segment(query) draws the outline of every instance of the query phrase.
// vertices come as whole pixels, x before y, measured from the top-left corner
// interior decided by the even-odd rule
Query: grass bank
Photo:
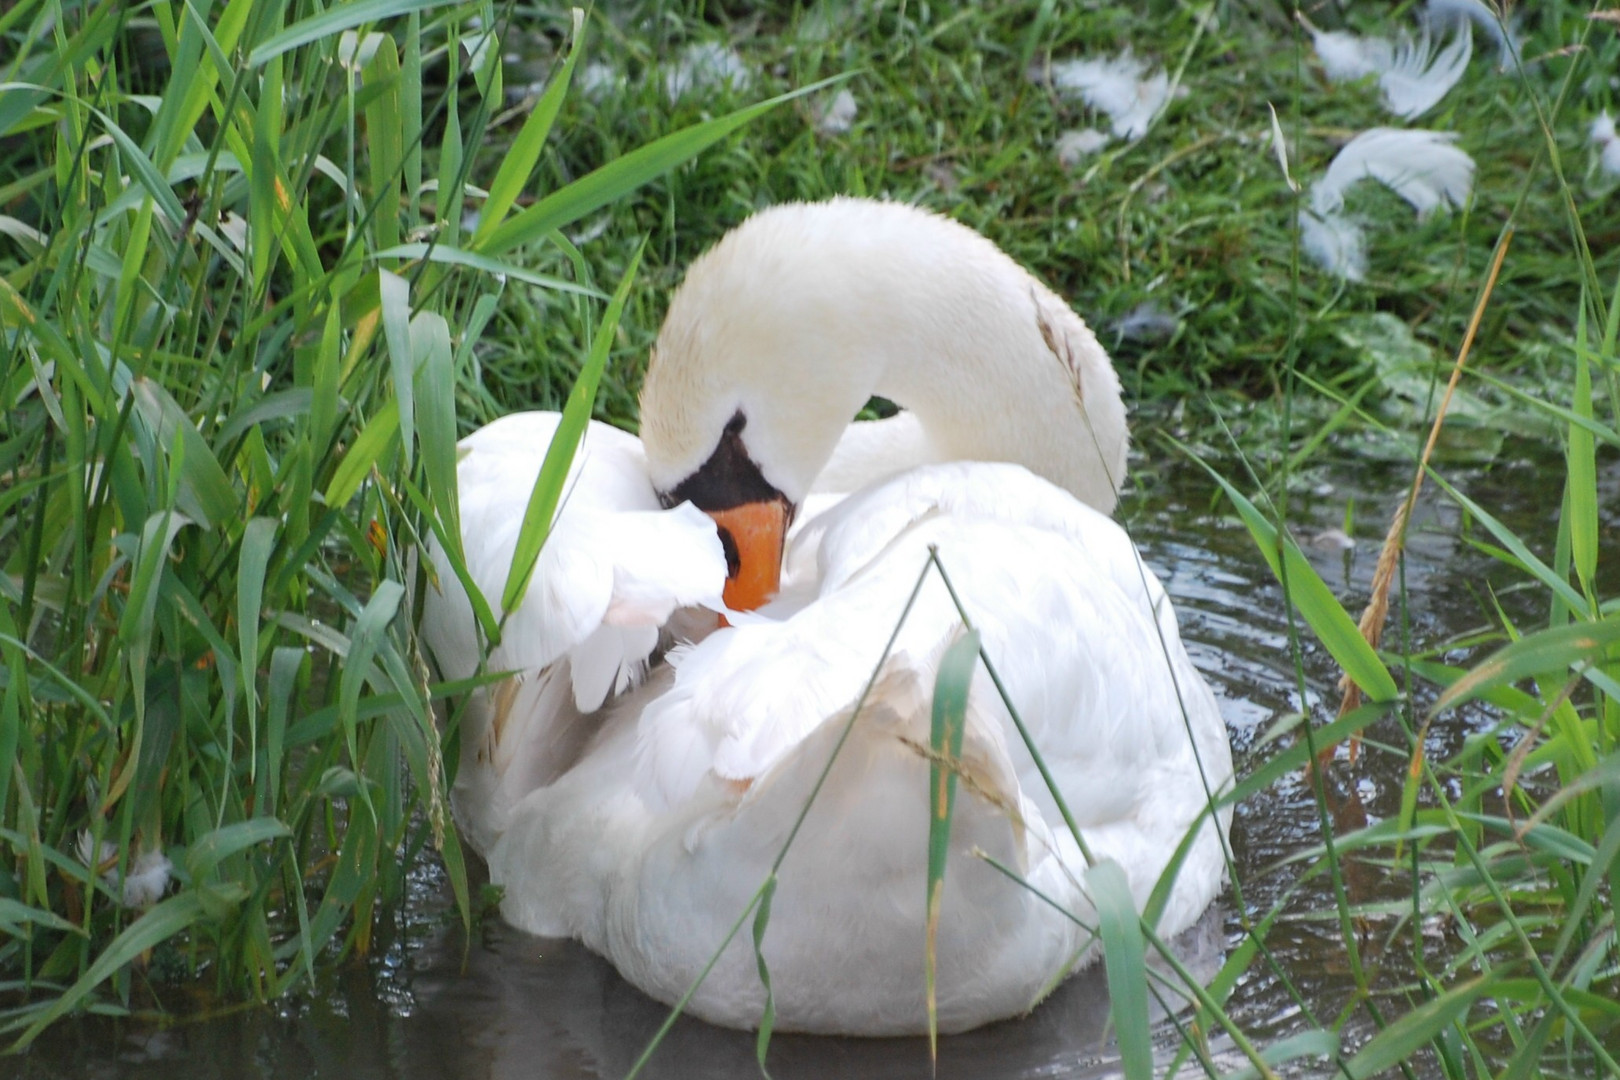
[[[1233,500],[1296,602],[1299,644],[1314,635],[1353,671],[1374,703],[1335,721],[1331,704],[1277,726],[1279,756],[1243,785],[1255,791],[1340,736],[1370,728],[1411,766],[1400,817],[1336,836],[1326,814],[1312,873],[1330,876],[1359,999],[1253,1057],[1319,1059],[1357,1077],[1408,1064],[1454,1076],[1602,1068],[1612,1055],[1617,973],[1612,897],[1620,866],[1613,554],[1597,481],[1620,442],[1615,411],[1620,199],[1588,132],[1615,100],[1620,34],[1579,5],[1553,0],[1519,12],[1520,59],[1503,70],[1483,31],[1463,79],[1419,120],[1391,119],[1372,80],[1332,82],[1286,4],[1001,5],[613,5],[582,20],[551,7],[406,1],[130,6],[25,0],[0,14],[0,318],[6,362],[0,497],[0,848],[0,1027],[24,1042],[69,1009],[143,1010],[199,976],[224,998],[273,998],[310,983],[317,967],[368,948],[378,914],[398,902],[413,859],[443,859],[465,921],[475,913],[443,794],[456,762],[430,707],[461,689],[433,683],[412,633],[422,582],[412,555],[430,534],[456,535],[452,445],[458,433],[516,407],[560,407],[587,373],[574,409],[633,426],[638,375],[668,292],[689,259],[758,206],[847,192],[919,201],[980,229],[1056,286],[1101,331],[1138,403],[1182,414],[1190,448],[1226,450],[1220,424],[1231,426],[1256,475],[1233,481]],[[1477,331],[1429,484],[1444,484],[1446,454],[1488,458],[1512,429],[1565,446],[1565,512],[1546,536],[1516,536],[1460,492],[1474,539],[1539,595],[1540,633],[1494,612],[1491,639],[1368,647],[1334,596],[1280,538],[1292,483],[1326,439],[1353,439],[1417,465],[1441,391],[1478,311]],[[1376,125],[1449,131],[1477,165],[1461,207],[1422,216],[1380,184],[1360,183],[1345,198],[1366,236],[1366,269],[1355,281],[1300,257],[1298,208],[1350,137]],[[1396,1007],[1359,974],[1358,934],[1373,911],[1339,885],[1349,851],[1406,883],[1413,972]],[[1164,102],[1131,138],[1061,87],[1062,64],[1128,50],[1163,80]],[[1437,695],[1487,697],[1501,721],[1446,761],[1425,753]],[[1265,951],[1279,909],[1245,911],[1252,931],[1204,998],[1194,1032],[1221,1026],[1223,997]],[[1420,7],[1307,13],[1325,27],[1393,35]],[[1379,1032],[1365,1047],[1338,1045],[1352,1016]],[[1451,936],[1437,954],[1420,932],[1439,918]]]

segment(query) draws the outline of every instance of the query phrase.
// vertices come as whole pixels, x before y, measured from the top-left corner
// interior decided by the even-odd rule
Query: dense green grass
[[[1324,1054],[1353,1076],[1401,1063],[1421,1046],[1446,1076],[1588,1068],[1613,1051],[1619,962],[1607,900],[1620,882],[1620,707],[1611,555],[1603,546],[1595,476],[1620,444],[1616,360],[1620,277],[1620,194],[1597,171],[1584,132],[1598,109],[1615,106],[1620,34],[1561,0],[1524,7],[1527,69],[1498,74],[1483,43],[1466,78],[1422,125],[1457,131],[1479,165],[1471,206],[1422,221],[1376,184],[1357,188],[1350,208],[1372,223],[1368,280],[1349,286],[1297,259],[1292,194],[1269,139],[1276,107],[1293,176],[1309,181],[1353,132],[1389,122],[1369,85],[1327,85],[1283,3],[1084,7],[1050,4],[610,5],[576,34],[567,11],[533,5],[289,2],[143,6],[27,0],[0,14],[0,349],[0,474],[0,686],[0,1027],[26,1040],[69,1008],[145,1008],[155,984],[198,976],[227,998],[281,996],[338,956],[368,949],[376,916],[401,898],[405,868],[432,849],[446,864],[464,920],[474,913],[443,795],[456,756],[430,706],[458,689],[433,684],[411,629],[423,581],[412,554],[430,532],[455,537],[454,435],[515,407],[560,407],[586,371],[598,417],[633,426],[638,376],[669,291],[690,259],[757,206],[847,192],[917,200],[977,227],[1051,282],[1098,328],[1141,407],[1184,410],[1192,446],[1224,448],[1218,423],[1231,422],[1261,481],[1231,491],[1304,619],[1378,702],[1322,731],[1288,731],[1292,745],[1240,789],[1255,791],[1332,739],[1388,719],[1413,762],[1403,815],[1305,854],[1333,882],[1359,999],[1289,1046],[1253,1047],[1219,1010],[1247,965],[1265,963],[1266,911],[1210,990],[1152,988],[1199,997],[1199,1031],[1221,1028],[1252,1055]],[[1485,431],[1462,448],[1489,456],[1510,426],[1567,446],[1566,508],[1554,537],[1516,537],[1466,501],[1474,536],[1546,597],[1546,631],[1500,624],[1500,638],[1527,638],[1464,677],[1444,643],[1377,655],[1281,536],[1291,483],[1322,438],[1355,435],[1413,462],[1506,225],[1514,230],[1450,423]],[[1047,61],[1129,47],[1168,68],[1183,89],[1144,137],[1064,169],[1053,148],[1064,129],[1105,124],[1028,76]],[[1408,889],[1414,970],[1401,1013],[1374,996],[1357,958],[1357,907],[1337,882],[1346,849],[1372,853]],[[1443,763],[1419,752],[1438,687],[1488,696],[1502,725]],[[129,910],[79,856],[80,837],[113,843],[112,880],[161,845],[178,881],[151,909]],[[733,41],[752,80],[669,100],[663,75],[690,42]],[[829,86],[768,110],[750,106],[842,74],[860,109],[849,133],[816,131]],[[1420,924],[1442,914],[1465,946],[1437,961],[1421,947]],[[1173,318],[1158,337],[1127,337],[1119,321],[1144,303]],[[1331,1036],[1355,1015],[1384,1031],[1353,1056]],[[1351,13],[1358,29],[1389,33],[1416,5]],[[1140,956],[1153,945],[1116,920],[1109,955]],[[604,93],[580,84],[594,61],[623,79]],[[1146,1032],[1120,1019],[1136,1072]],[[357,59],[342,31],[382,32]],[[622,317],[606,301],[628,286]]]

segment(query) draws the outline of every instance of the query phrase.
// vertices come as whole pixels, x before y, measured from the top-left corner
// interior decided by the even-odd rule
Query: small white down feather
[[[1110,59],[1074,59],[1052,63],[1050,71],[1051,83],[1060,93],[1083,100],[1087,105],[1108,116],[1115,136],[1133,140],[1141,138],[1148,130],[1154,117],[1162,110],[1170,95],[1169,76],[1161,69],[1149,73],[1149,64],[1127,52]]]
[[[1410,204],[1422,219],[1437,209],[1461,208],[1470,194],[1475,164],[1470,155],[1453,145],[1458,136],[1449,132],[1373,128],[1355,137],[1334,157],[1325,174],[1311,185],[1309,207],[1301,213],[1301,243],[1307,255],[1329,272],[1352,281],[1362,280],[1366,270],[1365,238],[1361,226],[1344,213],[1345,194],[1350,187],[1364,179],[1378,180]]]
[[[1606,111],[1593,121],[1590,131],[1590,137],[1595,151],[1599,157],[1602,170],[1607,176],[1620,176],[1620,139],[1617,135],[1615,122]]]

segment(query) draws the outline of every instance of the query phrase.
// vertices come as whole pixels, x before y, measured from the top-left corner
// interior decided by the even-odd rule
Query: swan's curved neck
[[[1020,463],[1102,509],[1110,511],[1124,470],[1125,420],[1116,376],[1095,337],[1064,303],[980,235],[942,218],[897,204],[842,200],[813,207],[788,206],[756,215],[693,265],[661,331],[643,395],[643,435],[655,486],[668,491],[704,464],[736,414],[747,420],[739,436],[766,479],[795,503],[802,501],[854,413],[875,393],[912,411],[940,460],[996,460]]]

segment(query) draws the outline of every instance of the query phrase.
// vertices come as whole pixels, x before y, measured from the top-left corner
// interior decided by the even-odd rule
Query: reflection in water
[[[277,1010],[246,1009],[212,1021],[159,1029],[129,1021],[83,1018],[55,1027],[24,1059],[0,1059],[0,1074],[26,1080],[192,1080],[311,1077],[399,1080],[430,1078],[556,1080],[623,1076],[665,1018],[666,1010],[624,983],[607,964],[574,943],[533,939],[502,926],[490,926],[463,959],[461,933],[447,925],[437,867],[426,862],[415,871],[418,898],[381,958],[331,974],[315,996]],[[1244,532],[1193,469],[1170,462],[1156,475],[1142,466],[1121,514],[1176,603],[1190,653],[1220,699],[1242,775],[1257,762],[1255,742],[1273,720],[1302,708],[1279,590]],[[1287,777],[1239,807],[1231,833],[1245,907],[1258,918],[1292,888],[1287,917],[1270,934],[1267,945],[1318,1021],[1331,1024],[1353,991],[1326,874],[1301,883],[1301,867],[1281,861],[1318,840],[1318,809],[1305,776]],[[939,1077],[1076,1078],[1116,1075],[1106,1030],[1107,988],[1099,966],[1071,979],[1030,1016],[940,1041]],[[1342,526],[1348,501],[1355,500],[1359,546],[1307,544],[1307,556],[1351,613],[1364,604],[1384,525],[1411,476],[1405,469],[1363,464],[1316,474],[1290,510],[1298,535],[1311,537]],[[1456,515],[1429,492],[1414,518],[1404,581],[1412,601],[1403,630],[1392,621],[1388,642],[1442,643],[1486,622],[1474,590],[1496,566],[1455,539]],[[915,1077],[929,1075],[925,1040],[861,1040],[778,1035],[771,1044],[769,1064],[773,1077]],[[676,1024],[645,1074],[651,1077],[758,1077],[753,1036],[685,1020]],[[1405,754],[1368,752],[1353,770],[1340,761],[1330,772],[1330,811],[1336,832],[1397,813]],[[1519,447],[1522,463],[1464,477],[1464,486],[1527,538],[1545,537],[1558,494],[1542,481],[1541,463]],[[1261,1044],[1311,1023],[1275,972],[1257,964],[1240,982],[1229,1007]],[[1177,944],[1191,967],[1207,979],[1243,933],[1231,895]],[[1305,703],[1319,722],[1337,706],[1337,669],[1307,634],[1302,642]],[[1347,861],[1345,882],[1358,900],[1401,895],[1409,883],[1389,880],[1370,862]],[[1447,757],[1485,718],[1464,712],[1431,730],[1429,753]],[[1368,733],[1398,748],[1407,745],[1396,720],[1387,720]],[[1399,980],[1402,946],[1390,950],[1385,983]],[[1158,1018],[1164,1043],[1174,1043],[1173,1024]],[[1609,497],[1620,476],[1601,479]]]

